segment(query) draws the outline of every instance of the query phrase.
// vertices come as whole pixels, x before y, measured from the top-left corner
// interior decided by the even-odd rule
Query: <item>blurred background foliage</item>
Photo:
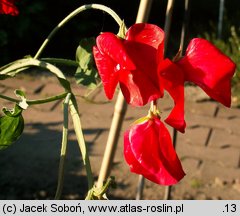
[[[17,59],[21,58],[26,55],[34,55],[44,40],[53,28],[66,16],[72,11],[83,4],[98,3],[108,6],[118,13],[120,17],[124,20],[127,26],[131,26],[135,21],[140,0],[93,0],[17,0],[16,4],[20,11],[20,15],[15,17],[4,15],[0,15],[0,66]],[[200,1],[190,0],[190,15],[188,31],[186,40],[188,41],[194,37],[204,37],[211,41],[233,59],[238,64],[238,71],[233,81],[234,86],[239,86],[240,76],[240,53],[240,7],[239,0],[225,0],[222,35],[220,39],[217,36],[217,31],[219,11],[219,0],[202,0]],[[55,37],[44,52],[42,57],[57,57],[75,59],[75,53],[81,39],[85,37],[94,37],[103,31],[107,31],[118,32],[118,27],[111,17],[100,11],[89,10],[82,13],[68,23]],[[176,0],[173,13],[171,31],[169,40],[167,57],[172,57],[177,51],[179,47],[182,25],[184,14],[184,0]],[[149,19],[149,23],[156,24],[163,28],[164,27],[165,15],[167,0],[153,0],[152,8]]]

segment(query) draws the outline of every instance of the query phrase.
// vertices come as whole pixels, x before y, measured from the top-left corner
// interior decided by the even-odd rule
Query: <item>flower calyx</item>
[[[119,28],[119,30],[117,36],[121,39],[125,39],[126,34],[127,30],[127,28],[123,19],[122,22]]]
[[[147,116],[149,120],[155,118],[161,119],[161,114],[160,110],[156,109],[156,110],[149,109],[148,114]]]

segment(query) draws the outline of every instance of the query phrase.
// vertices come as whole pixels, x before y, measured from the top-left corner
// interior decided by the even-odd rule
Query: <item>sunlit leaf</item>
[[[92,49],[95,44],[95,38],[86,38],[81,40],[76,52],[76,61],[78,62],[79,66],[76,71],[75,77],[76,79],[77,84],[81,84],[90,88],[96,87],[97,84],[99,80],[98,72],[97,72],[94,61],[92,51]]]
[[[22,116],[22,109],[20,106],[16,105],[15,105],[14,109],[10,110],[4,108],[3,111],[5,115],[0,117],[0,150],[4,149],[8,147],[20,137],[23,131],[24,127],[24,120]]]

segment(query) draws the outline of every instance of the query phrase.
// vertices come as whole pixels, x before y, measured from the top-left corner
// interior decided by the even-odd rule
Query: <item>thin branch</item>
[[[164,30],[165,36],[164,41],[164,45],[165,55],[166,53],[167,47],[168,45],[170,30],[172,18],[173,8],[175,0],[168,0],[168,2],[166,12],[165,21]]]
[[[50,33],[41,46],[35,55],[34,58],[35,59],[39,58],[41,54],[49,42],[58,31],[73,18],[80,13],[86,10],[90,9],[94,9],[101,10],[106,12],[113,17],[120,27],[122,25],[122,21],[118,15],[111,9],[110,8],[103,5],[97,4],[87,4],[89,5],[84,5],[78,8],[72,12],[59,23]]]
[[[64,92],[64,93],[57,95],[46,98],[34,100],[26,100],[26,103],[29,105],[33,105],[42,104],[54,101],[65,98],[67,94],[67,92]],[[0,98],[2,98],[2,99],[17,103],[21,102],[21,100],[20,99],[16,99],[11,97],[0,94]]]
[[[65,100],[63,105],[64,113],[64,119],[62,135],[62,141],[61,150],[59,167],[58,180],[57,191],[56,189],[55,199],[60,199],[61,197],[63,185],[64,179],[64,173],[66,154],[67,149],[68,131],[68,114],[69,102],[71,97],[71,93],[68,93]]]

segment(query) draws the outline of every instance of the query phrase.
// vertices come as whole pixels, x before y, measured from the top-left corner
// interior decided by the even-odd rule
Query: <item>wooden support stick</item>
[[[113,118],[112,121],[106,146],[103,158],[99,175],[97,185],[98,189],[99,188],[103,186],[103,183],[107,178],[110,172],[112,165],[119,137],[120,132],[124,118],[127,109],[127,105],[121,92],[122,91],[120,91],[115,105]]]
[[[122,125],[127,108],[127,105],[121,92],[120,91],[116,102],[115,107],[114,113],[111,126],[110,128],[109,135],[106,146],[100,171],[98,180],[97,185],[97,187],[101,187],[109,175],[112,165],[119,138],[119,136]],[[141,0],[137,17],[136,22],[136,23],[145,22],[147,21],[151,6],[152,2],[152,0]]]
[[[171,24],[173,9],[174,4],[175,0],[168,0],[168,2],[166,12],[165,20],[164,31],[165,35],[164,42],[164,47],[165,53],[166,53],[169,37]]]

